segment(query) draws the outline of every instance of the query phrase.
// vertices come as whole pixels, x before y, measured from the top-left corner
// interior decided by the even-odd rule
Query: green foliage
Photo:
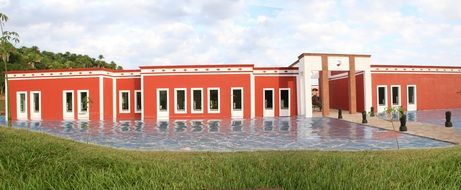
[[[212,152],[158,152],[122,150],[81,143],[29,131],[9,128],[0,128],[0,189],[243,189],[266,188],[301,189],[459,189],[461,185],[461,147],[413,150],[339,152],[335,151],[276,151],[216,153]]]

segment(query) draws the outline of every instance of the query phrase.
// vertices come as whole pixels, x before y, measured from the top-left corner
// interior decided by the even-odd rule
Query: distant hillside
[[[34,46],[30,47],[22,47],[17,49],[16,52],[11,54],[8,66],[8,71],[15,70],[32,70],[55,69],[78,68],[101,68],[120,69],[124,69],[113,61],[109,62],[105,62],[103,55],[99,55],[98,58],[93,58],[87,55],[84,55],[67,52],[63,53],[56,53],[48,51],[40,51],[38,47]],[[0,64],[0,72],[2,73],[0,77],[0,87],[1,95],[4,91],[4,64],[2,61]]]

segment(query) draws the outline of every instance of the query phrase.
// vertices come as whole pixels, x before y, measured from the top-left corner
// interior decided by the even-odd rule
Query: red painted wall
[[[329,83],[330,107],[330,108],[335,109],[349,110],[349,96],[348,87],[349,83],[348,78],[342,78],[344,79],[330,80]],[[357,112],[362,112],[364,109],[364,89],[363,74],[359,74],[361,75],[356,75],[356,104]]]
[[[104,78],[104,115],[104,119],[113,119],[113,80],[115,79],[108,78]]]
[[[117,85],[116,94],[116,103],[117,119],[122,119],[120,120],[127,119],[141,119],[141,113],[135,113],[135,90],[139,90],[141,89],[140,82],[140,78],[117,78],[116,81],[116,87]],[[130,113],[120,113],[120,99],[119,94],[121,90],[129,90],[129,97]]]
[[[23,80],[9,80],[9,97],[11,112],[11,117],[13,120],[17,119],[16,96],[16,91],[27,91],[27,107],[28,117],[30,120],[30,91],[41,91],[41,116],[42,120],[63,120],[63,90],[74,90],[74,102],[75,118],[77,118],[78,111],[77,108],[77,90],[89,90],[89,98],[91,102],[89,106],[89,120],[99,120],[99,77],[94,77],[92,78],[77,78],[45,79]]]
[[[279,88],[290,88],[290,115],[293,116],[297,115],[297,103],[296,76],[255,76],[255,117],[263,117],[263,101],[264,103],[263,90],[265,88],[274,88],[274,114],[276,117],[279,116]]]
[[[377,103],[377,85],[387,85],[387,100],[389,105],[391,101],[390,85],[401,85],[401,99],[402,105],[406,110],[407,102],[407,85],[416,85],[417,110],[440,109],[461,108],[461,94],[457,92],[461,90],[461,74],[392,74],[372,73],[372,97],[373,105],[376,109]]]
[[[244,106],[243,104],[244,118],[250,118],[251,110],[250,101],[251,101],[250,94],[250,74],[204,74],[202,75],[180,75],[144,76],[144,106],[143,104],[144,112],[144,119],[156,119],[157,105],[157,88],[169,88],[169,103],[168,105],[170,118],[207,118],[211,119],[220,118],[231,118],[231,87],[243,87]],[[174,88],[187,88],[187,114],[174,114]],[[215,87],[220,87],[220,113],[208,113],[208,92],[207,88],[212,88]],[[191,88],[203,88],[203,113],[191,114]]]

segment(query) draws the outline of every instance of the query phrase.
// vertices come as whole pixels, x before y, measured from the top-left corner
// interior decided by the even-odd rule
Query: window
[[[20,113],[26,113],[26,94],[25,92],[23,93],[19,93],[19,105]]]
[[[73,93],[71,92],[65,92],[66,106],[66,112],[73,112]]]
[[[120,108],[119,112],[122,113],[130,113],[130,91],[128,90],[122,90],[120,91],[119,92],[119,99],[120,97],[119,104]]]
[[[159,93],[159,111],[168,111],[168,95],[167,90],[160,90]]]
[[[408,104],[413,105],[414,105],[416,101],[415,100],[415,86],[408,86]]]
[[[220,97],[219,88],[209,88],[208,91],[208,108],[209,108],[208,112],[211,113],[219,113],[220,103]]]
[[[140,90],[135,90],[135,113],[140,113],[142,110],[142,94]]]
[[[386,94],[386,88],[384,87],[378,87],[378,104],[381,106],[385,106],[386,104],[386,96],[385,98]]]
[[[88,112],[88,108],[90,103],[90,100],[88,95],[88,91],[86,90],[82,90],[80,91],[80,90],[78,91],[79,95],[79,112],[82,113],[86,113]]]
[[[185,113],[187,112],[186,107],[186,98],[187,100],[186,93],[186,89],[175,89],[175,113]]]
[[[264,90],[264,108],[268,110],[272,110],[273,108],[273,90]]]
[[[400,86],[391,86],[392,103],[392,105],[400,105]]]
[[[33,103],[32,111],[36,113],[39,113],[40,111],[40,93],[37,92],[33,92],[32,95],[32,105]]]
[[[280,109],[289,109],[289,90],[282,90],[284,89],[280,90]]]
[[[203,90],[201,89],[196,88],[192,88],[191,90],[192,98],[191,96],[192,105],[191,103],[192,108],[191,112],[194,113],[203,113],[203,108],[202,110],[203,104]]]
[[[232,107],[233,105],[233,110],[239,111],[242,110],[242,89],[232,89],[232,96],[233,100]]]

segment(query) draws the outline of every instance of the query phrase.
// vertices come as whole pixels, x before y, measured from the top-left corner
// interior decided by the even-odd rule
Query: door
[[[377,112],[384,112],[386,109],[388,105],[387,102],[387,86],[377,86]]]
[[[31,120],[40,120],[41,118],[41,93],[38,91],[32,91],[30,97],[30,104],[31,102],[30,108]]]
[[[65,120],[74,119],[74,92],[71,90],[65,90],[67,91],[63,91],[63,119]]]
[[[17,91],[16,97],[17,107],[16,105],[17,113],[17,119],[20,120],[26,120],[28,119],[27,108],[27,93],[23,91],[19,91],[18,93]]]
[[[408,85],[407,88],[407,111],[416,111],[417,109],[417,94],[416,85]]]
[[[397,107],[401,106],[401,94],[400,85],[391,85],[391,103],[392,107]]]
[[[280,116],[290,116],[290,89],[288,88],[281,88],[279,91],[279,110]]]
[[[168,93],[168,89],[157,89],[157,119],[168,119],[169,117],[169,105],[168,107],[169,100]]]
[[[89,118],[89,112],[91,101],[89,95],[89,91],[87,90],[78,90],[77,93],[78,93],[77,110],[78,115],[78,119],[84,120],[88,120]]]
[[[274,89],[270,88],[267,88],[263,89],[263,117],[274,117]]]
[[[234,118],[243,118],[243,88],[231,88],[231,116]]]

